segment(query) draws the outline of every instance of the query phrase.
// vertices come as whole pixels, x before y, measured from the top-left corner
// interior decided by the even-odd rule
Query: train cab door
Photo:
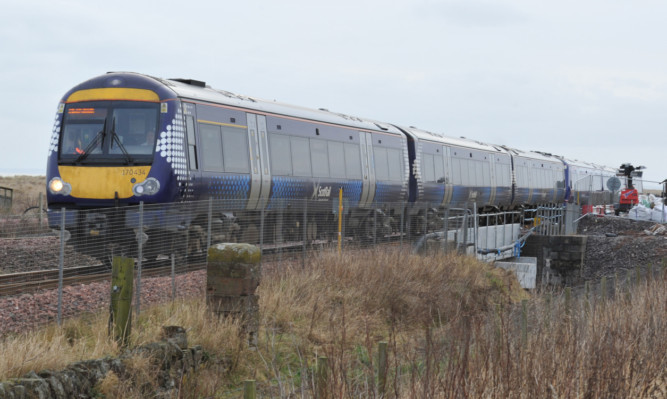
[[[270,192],[271,178],[268,145],[268,136],[265,116],[247,113],[247,117],[250,166],[251,182],[250,193],[247,206],[248,210],[262,209],[267,204]]]
[[[374,199],[376,187],[376,183],[374,169],[374,160],[372,144],[372,137],[371,133],[365,132],[359,132],[362,172],[362,191],[359,206],[362,207],[370,206]]]
[[[184,117],[187,146],[188,173],[189,179],[183,179],[183,181],[179,181],[179,195],[181,198],[192,199],[195,191],[200,191],[197,185],[201,186],[201,180],[202,176],[198,157],[196,123],[196,108],[195,104],[183,102],[182,107]]]
[[[448,206],[451,202],[453,194],[453,176],[452,169],[451,148],[446,146],[442,146],[442,152],[444,156],[443,163],[444,161],[445,183],[444,181],[445,187],[442,206]]]

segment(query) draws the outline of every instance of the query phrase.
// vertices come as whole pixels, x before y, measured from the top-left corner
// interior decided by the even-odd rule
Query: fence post
[[[317,360],[316,379],[316,390],[318,399],[326,398],[327,396],[328,367],[328,358],[325,356],[319,356]]]
[[[260,226],[259,247],[260,255],[263,253],[264,234],[265,216],[264,207],[262,207],[260,213]],[[260,268],[262,264],[262,260],[261,255],[260,257]]]
[[[208,216],[207,237],[207,244],[206,249],[208,252],[208,248],[211,246],[212,234],[212,210],[213,198],[209,196],[208,212]],[[186,248],[186,254],[187,252],[187,246]]]
[[[343,205],[342,201],[343,197],[343,191],[342,186],[339,190],[338,216],[338,255],[341,256],[342,254],[342,231],[343,211]]]
[[[443,239],[444,253],[447,254],[448,252],[448,241],[449,219],[449,207],[446,207],[444,210],[443,232]]]
[[[175,273],[175,256],[173,252],[171,255],[171,273],[172,293],[172,303],[175,299],[176,294]]]
[[[388,366],[387,359],[387,341],[380,341],[378,344],[378,394],[379,398],[384,398],[386,393],[386,387]]]
[[[571,313],[572,302],[571,295],[571,287],[566,287],[565,290],[565,310],[568,315]]]
[[[304,200],[303,224],[303,233],[302,254],[302,268],[306,269],[305,268],[306,253],[307,239],[307,210],[308,204],[307,200]]]
[[[528,321],[527,308],[528,300],[524,298],[521,302],[522,307],[521,320],[521,330],[522,344],[525,349],[527,345],[528,335],[527,329]]]
[[[601,289],[601,298],[604,304],[605,301],[607,297],[607,283],[606,276],[603,276],[601,279],[600,285]]]
[[[41,191],[39,194],[39,213],[38,211],[39,216],[39,220],[38,224],[40,232],[43,227],[43,194]]]
[[[404,223],[404,217],[406,206],[406,205],[404,202],[401,207],[400,229],[400,246],[401,250],[403,246]]]
[[[110,317],[109,334],[113,330],[115,340],[124,346],[127,342],[131,329],[131,306],[133,285],[134,261],[132,258],[118,257],[114,257],[112,261],[111,313]]]
[[[377,245],[377,210],[374,208],[373,207],[374,223],[373,240],[373,244],[374,246]]]
[[[61,210],[61,218],[60,241],[59,266],[58,282],[58,286],[57,323],[60,327],[62,320],[62,307],[63,285],[64,263],[65,237],[65,226],[66,218],[65,209],[64,206]]]
[[[136,293],[136,309],[137,317],[140,313],[140,305],[141,283],[142,266],[143,250],[143,208],[144,204],[142,200],[139,205],[139,232],[137,236],[138,246],[137,272]],[[186,254],[187,252],[187,245],[186,247]]]
[[[244,394],[243,398],[246,399],[255,399],[256,397],[256,381],[254,380],[247,380],[245,381],[244,382]]]

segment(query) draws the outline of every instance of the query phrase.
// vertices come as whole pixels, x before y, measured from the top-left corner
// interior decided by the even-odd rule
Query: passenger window
[[[455,184],[462,185],[460,159],[454,158],[452,158],[452,183]]]
[[[445,177],[444,170],[443,157],[438,155],[434,157],[435,177],[435,181],[438,182],[438,181],[442,183],[443,182]]]
[[[426,182],[431,182],[435,180],[434,163],[434,159],[433,155],[429,154],[423,154],[423,180]]]
[[[288,176],[292,175],[292,170],[290,141],[289,137],[275,134],[270,134],[271,167],[272,173],[275,175]]]
[[[389,173],[389,179],[392,181],[403,181],[403,169],[404,163],[401,157],[401,151],[397,149],[387,149]]]
[[[345,178],[345,158],[343,144],[336,142],[328,142],[328,150],[329,170],[331,178]]]
[[[310,139],[310,151],[312,159],[312,169],[314,177],[329,177],[329,166],[327,146],[327,142],[323,140]]]
[[[462,159],[461,162],[462,168],[463,184],[469,186],[474,186],[475,176],[474,166],[470,160],[466,159]]]
[[[484,161],[483,163],[482,161],[483,180],[483,184],[486,188],[491,186],[491,161]]]
[[[224,126],[222,128],[224,163],[224,168],[226,172],[246,173],[250,173],[249,158],[248,139],[246,129]]]
[[[345,168],[347,177],[353,179],[360,179],[362,176],[361,166],[360,149],[359,145],[355,144],[347,143],[344,144],[345,154]]]
[[[291,143],[292,165],[293,176],[312,176],[311,167],[311,162],[309,141],[307,138],[291,137],[290,139]]]
[[[376,147],[374,148],[375,166],[375,176],[377,181],[384,180],[389,180],[388,164],[387,151],[385,148]]]
[[[220,172],[224,171],[223,166],[222,144],[220,128],[219,126],[204,124],[199,123],[199,130],[202,146],[202,170],[207,171]]]

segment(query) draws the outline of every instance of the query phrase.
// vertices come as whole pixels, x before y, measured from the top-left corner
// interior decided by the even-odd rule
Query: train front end
[[[65,95],[59,105],[50,145],[47,166],[47,196],[50,228],[60,228],[64,219],[65,228],[73,235],[75,246],[90,240],[102,240],[113,233],[134,236],[137,222],[122,208],[141,203],[168,203],[177,201],[184,196],[187,170],[185,158],[184,131],[179,103],[174,93],[160,81],[143,75],[119,73],[111,73],[87,81],[75,87]]]

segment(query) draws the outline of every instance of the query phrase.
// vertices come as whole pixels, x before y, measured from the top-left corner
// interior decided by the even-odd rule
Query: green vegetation
[[[588,295],[572,295],[566,308],[564,293],[526,294],[510,274],[466,257],[423,257],[383,248],[340,257],[325,252],[305,265],[266,265],[259,288],[261,320],[257,348],[250,348],[236,321],[211,317],[202,298],[144,310],[133,326],[129,345],[139,345],[157,339],[162,325],[181,325],[187,329],[189,345],[202,345],[209,359],[199,371],[183,380],[180,393],[183,398],[241,398],[245,380],[255,380],[258,397],[312,397],[317,390],[318,358],[326,357],[326,392],[332,397],[376,397],[381,388],[391,398],[436,397],[502,397],[523,398],[546,397],[659,397],[667,392],[667,283],[664,270],[656,277],[619,290],[615,298],[603,299],[593,291]],[[104,314],[65,322],[62,328],[51,326],[35,333],[5,339],[0,345],[0,380],[22,375],[31,370],[58,369],[73,361],[117,354],[119,348],[107,334],[108,315]],[[111,374],[97,387],[101,397],[141,397],[137,387],[153,379],[147,360],[136,358],[132,361],[133,381],[125,384]],[[381,341],[387,342],[386,386],[378,387],[378,348]]]

